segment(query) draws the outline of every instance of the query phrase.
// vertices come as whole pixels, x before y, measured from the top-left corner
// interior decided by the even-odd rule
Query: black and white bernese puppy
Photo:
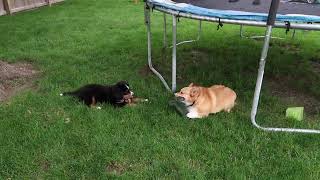
[[[88,106],[94,107],[97,103],[108,103],[116,107],[120,107],[125,106],[125,105],[130,103],[133,98],[133,93],[130,89],[130,88],[129,84],[125,81],[120,81],[113,85],[108,85],[92,84],[86,85],[74,91],[62,93],[59,95],[62,96],[68,95],[78,99]]]

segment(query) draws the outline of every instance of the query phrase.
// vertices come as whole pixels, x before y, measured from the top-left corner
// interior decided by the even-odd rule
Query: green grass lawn
[[[58,179],[139,178],[218,179],[320,179],[320,135],[311,135],[263,132],[253,127],[249,119],[262,41],[239,38],[239,26],[226,25],[217,32],[215,23],[204,23],[201,41],[178,47],[178,89],[193,82],[204,85],[224,84],[234,89],[238,95],[238,105],[231,114],[221,113],[200,120],[190,121],[179,116],[168,104],[171,94],[166,91],[156,76],[140,72],[146,67],[147,59],[146,29],[144,25],[143,3],[136,4],[128,0],[68,0],[63,3],[13,15],[0,17],[0,59],[10,62],[30,62],[42,71],[42,76],[35,82],[38,88],[21,93],[8,102],[0,104],[0,179]],[[320,59],[320,36],[318,32],[298,31],[295,39],[291,39],[282,28],[274,31],[273,35],[285,37],[285,40],[272,40],[266,70],[266,79],[280,79],[279,84],[283,84],[311,96],[320,97],[320,76],[312,71],[310,59]],[[90,109],[69,98],[60,97],[59,93],[89,83],[113,83],[123,79],[128,80],[137,95],[150,100],[147,104],[119,109],[104,105],[102,110]],[[265,85],[262,94],[258,122],[267,126],[309,127],[320,128],[319,115],[313,115],[306,121],[298,122],[283,118],[288,105],[279,98],[271,95]],[[162,14],[155,11],[152,15],[153,49],[153,59],[162,72],[170,79],[170,50],[162,52]],[[188,39],[196,35],[198,22],[181,19],[178,25],[178,39]],[[246,33],[250,35],[263,34],[265,29],[248,27]],[[288,82],[280,81],[285,78]]]

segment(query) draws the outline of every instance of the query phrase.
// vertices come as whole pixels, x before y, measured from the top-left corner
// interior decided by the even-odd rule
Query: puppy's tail
[[[65,93],[60,93],[60,96],[73,96],[75,94],[72,92],[63,92]]]

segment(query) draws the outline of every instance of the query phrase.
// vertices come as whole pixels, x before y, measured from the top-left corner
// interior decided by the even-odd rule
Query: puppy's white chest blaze
[[[199,114],[196,108],[192,107],[189,107],[188,109],[189,113],[187,115],[188,118],[200,118]]]

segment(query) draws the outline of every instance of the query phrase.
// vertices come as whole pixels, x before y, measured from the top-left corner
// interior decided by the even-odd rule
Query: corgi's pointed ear
[[[190,95],[192,97],[199,96],[200,93],[200,89],[197,87],[193,87],[195,88],[192,88]]]
[[[193,87],[194,85],[194,83],[190,83],[189,86],[189,87]]]

